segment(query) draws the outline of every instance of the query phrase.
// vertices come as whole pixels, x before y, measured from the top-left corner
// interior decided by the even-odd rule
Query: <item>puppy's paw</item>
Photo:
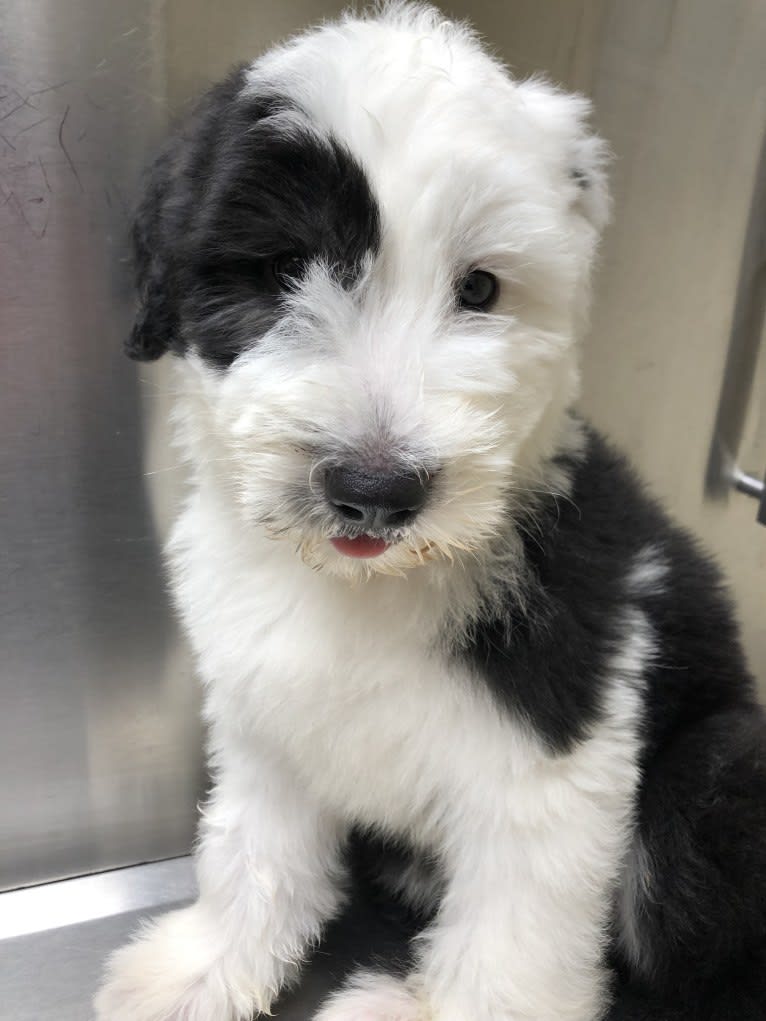
[[[165,916],[145,929],[130,943],[112,955],[107,964],[104,984],[94,1000],[97,1021],[247,1021],[256,1009],[268,1009],[269,1003],[260,1001],[253,991],[242,986],[227,969],[214,926],[206,924],[197,905]]]
[[[389,975],[362,971],[353,976],[347,985],[328,999],[313,1021],[426,1021],[427,1014],[420,999],[406,983]]]

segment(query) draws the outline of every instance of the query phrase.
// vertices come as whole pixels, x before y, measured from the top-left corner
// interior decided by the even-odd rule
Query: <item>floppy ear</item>
[[[608,222],[611,208],[607,177],[607,168],[610,158],[608,147],[602,139],[588,132],[587,126],[581,124],[582,135],[574,141],[571,149],[570,160],[570,176],[577,188],[574,203],[578,211],[582,213],[597,231],[601,232]]]
[[[159,156],[149,171],[146,188],[135,218],[132,235],[138,302],[135,324],[125,344],[126,353],[133,359],[145,361],[156,360],[178,341],[178,312],[173,267],[173,238],[168,236],[166,206],[174,185],[172,150],[175,144],[174,139],[165,151]]]
[[[245,81],[244,66],[234,70],[226,79],[208,91],[182,125],[171,137],[147,173],[144,192],[134,222],[132,236],[138,302],[135,324],[125,344],[126,353],[133,359],[145,361],[156,360],[169,350],[182,354],[185,344],[181,329],[181,303],[188,289],[185,278],[190,238],[196,225],[202,198],[209,184],[228,118]]]
[[[606,172],[610,159],[610,152],[605,142],[593,133],[590,127],[591,103],[586,97],[560,89],[541,76],[535,76],[516,84],[525,110],[545,134],[549,144],[553,143],[561,154],[562,186],[569,189],[573,210],[583,216],[597,232],[601,232],[609,220],[610,202]]]

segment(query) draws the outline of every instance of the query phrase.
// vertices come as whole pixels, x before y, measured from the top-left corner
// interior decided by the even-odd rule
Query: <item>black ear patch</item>
[[[244,85],[244,66],[206,94],[184,125],[173,134],[146,175],[143,195],[134,220],[132,239],[138,302],[135,325],[125,344],[126,353],[134,360],[154,361],[168,350],[182,351],[185,345],[180,331],[179,306],[185,232],[193,217],[193,210],[201,200],[213,151],[224,124],[227,111]]]
[[[184,127],[172,137],[150,171],[145,194],[135,221],[134,244],[139,301],[135,327],[125,347],[129,356],[141,360],[154,360],[168,350],[181,355],[191,347],[211,365],[224,368],[255,343],[286,314],[286,304],[272,267],[281,260],[298,257],[305,265],[315,260],[327,267],[341,286],[351,286],[369,255],[377,252],[380,242],[380,212],[363,168],[346,146],[315,124],[288,95],[248,92],[244,67],[208,93]]]
[[[138,304],[135,324],[125,345],[126,353],[133,359],[147,361],[157,360],[175,342],[178,331],[176,305],[172,290],[172,258],[168,250],[167,238],[163,237],[164,215],[163,210],[173,175],[171,155],[168,150],[157,159],[150,171],[146,189],[134,222],[132,236],[138,295]]]

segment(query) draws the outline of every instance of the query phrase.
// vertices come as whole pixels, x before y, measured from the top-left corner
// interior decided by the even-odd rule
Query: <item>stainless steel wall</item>
[[[4,0],[0,5],[0,239],[0,359],[0,508],[3,549],[0,620],[3,633],[0,690],[0,888],[186,851],[193,831],[193,806],[200,779],[199,730],[187,661],[171,622],[158,562],[158,541],[144,475],[143,397],[137,375],[119,350],[130,317],[131,295],[127,264],[126,226],[140,168],[164,127],[164,27],[151,2],[104,4],[91,0]]]
[[[196,688],[164,595],[158,548],[183,484],[166,443],[167,378],[163,364],[137,370],[119,352],[132,307],[125,231],[141,168],[164,130],[167,118],[236,60],[249,58],[276,38],[342,6],[313,0],[217,0],[120,0],[0,0],[0,428],[0,531],[2,546],[0,713],[0,889],[186,852],[202,780]],[[447,12],[470,17],[520,73],[540,69],[595,96],[598,125],[614,147],[615,222],[606,238],[591,335],[585,348],[585,410],[627,448],[658,492],[716,550],[734,582],[753,666],[766,681],[766,530],[754,525],[755,505],[742,495],[720,502],[705,499],[703,486],[732,324],[759,148],[766,123],[766,10],[760,0],[484,0],[444,2]],[[761,350],[745,412],[740,454],[742,468],[766,468],[766,363]]]

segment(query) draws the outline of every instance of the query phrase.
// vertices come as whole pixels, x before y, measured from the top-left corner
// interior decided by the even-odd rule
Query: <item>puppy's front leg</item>
[[[232,750],[229,746],[217,765],[217,784],[203,817],[197,863],[200,897],[191,907],[165,915],[140,932],[133,942],[115,953],[108,964],[105,984],[95,1000],[98,1021],[238,1021],[249,1018],[254,1011],[268,1011],[275,996],[327,919],[337,910],[340,898],[336,881],[341,829],[306,794],[287,767],[262,749]]]
[[[604,805],[595,793],[575,790],[565,781],[542,786],[536,796],[540,800],[527,806],[524,826],[517,823],[518,806],[495,805],[495,818],[467,815],[457,820],[446,856],[448,884],[442,907],[432,928],[426,934],[416,985],[437,1021],[599,1021],[605,1005],[605,971],[601,958],[614,879],[619,867],[626,826],[625,815],[607,794]]]

